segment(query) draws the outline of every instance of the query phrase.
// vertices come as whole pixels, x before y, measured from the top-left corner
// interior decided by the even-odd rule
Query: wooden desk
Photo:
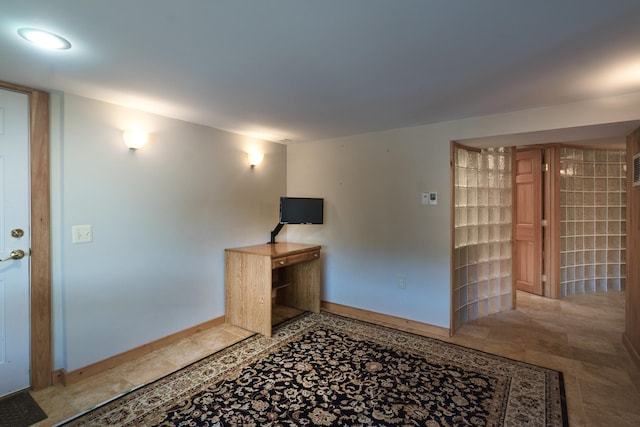
[[[320,291],[321,287],[320,246],[292,243],[276,243],[229,249],[225,249],[225,301],[226,321],[232,324],[270,337],[272,324],[272,302],[316,313],[320,311]]]

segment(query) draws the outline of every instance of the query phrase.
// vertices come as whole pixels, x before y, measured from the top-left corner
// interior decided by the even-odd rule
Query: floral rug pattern
[[[567,425],[562,373],[435,340],[325,313],[304,315],[278,328],[271,339],[256,335],[151,384],[123,396],[69,422],[72,426],[99,425],[224,426],[374,425],[379,426],[492,426],[515,425],[546,426]]]

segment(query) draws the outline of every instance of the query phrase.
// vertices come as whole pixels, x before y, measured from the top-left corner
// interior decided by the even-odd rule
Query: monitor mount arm
[[[277,225],[271,233],[271,238],[269,244],[276,244],[275,239],[277,235],[285,225],[284,223],[278,223]]]

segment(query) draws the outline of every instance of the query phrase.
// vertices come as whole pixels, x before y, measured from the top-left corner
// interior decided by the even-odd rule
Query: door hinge
[[[542,227],[546,227],[547,225],[547,221],[546,219],[542,219],[541,221],[541,225]]]
[[[543,283],[547,282],[547,275],[545,274],[543,274],[541,278],[541,280]]]
[[[542,166],[542,171],[544,172],[548,172],[549,170],[549,164],[547,163],[543,163]]]

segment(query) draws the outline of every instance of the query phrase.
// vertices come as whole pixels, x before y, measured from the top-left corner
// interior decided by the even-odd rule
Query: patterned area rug
[[[562,373],[447,343],[325,313],[304,315],[279,327],[271,339],[256,335],[153,383],[131,392],[64,424],[75,426],[119,425],[208,426],[316,425],[437,426],[567,426],[567,418]]]

